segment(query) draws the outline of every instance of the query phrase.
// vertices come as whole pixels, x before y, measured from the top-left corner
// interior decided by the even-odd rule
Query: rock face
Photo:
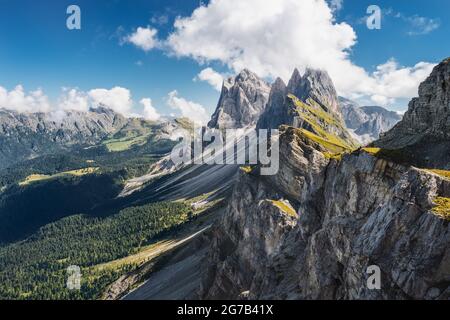
[[[355,142],[345,127],[340,110],[336,91],[332,82],[327,73],[319,70],[307,69],[303,78],[297,69],[295,69],[287,86],[285,84],[282,79],[278,78],[272,86],[267,106],[260,118],[257,124],[257,129],[273,129],[277,128],[281,125],[287,125],[299,128],[304,128],[320,136],[323,129],[347,141],[352,145],[357,146]]]
[[[42,155],[65,150],[71,146],[83,144],[92,144],[96,143],[108,135],[115,132],[121,128],[127,123],[127,119],[109,109],[103,107],[99,107],[88,112],[66,111],[50,113],[29,113],[25,114],[7,110],[0,110],[0,168],[3,168],[12,163]]]
[[[337,94],[332,81],[325,71],[310,69],[306,69],[304,76],[302,77],[296,68],[291,77],[287,86],[285,84],[282,79],[278,78],[272,86],[267,107],[258,122],[258,128],[278,128],[279,125],[286,124],[296,126],[295,119],[298,115],[296,111],[296,107],[292,105],[292,99],[288,96],[293,95],[301,101],[314,107],[319,107],[324,111],[334,116],[340,121],[342,116],[339,105]]]
[[[360,106],[355,102],[339,96],[339,100],[343,117],[347,127],[358,141],[363,144],[367,144],[379,138],[381,134],[388,131],[397,123],[401,120],[401,116],[394,112],[378,106]]]
[[[264,178],[255,175],[242,173],[226,212],[215,231],[201,292],[201,297],[209,299],[237,299],[242,292],[249,291],[251,299],[450,299],[450,224],[430,211],[433,206],[432,200],[438,196],[450,197],[450,182],[442,177],[413,168],[404,167],[372,156],[362,151],[345,156],[341,161],[329,160],[298,136],[293,128],[289,128],[281,137],[281,149],[280,170],[277,175]],[[381,271],[381,290],[370,290],[367,286],[367,267],[377,265]],[[295,214],[275,204],[282,199],[296,209]]]
[[[304,75],[301,79],[300,85],[296,92],[291,92],[300,99],[304,101],[310,98],[316,101],[324,110],[332,112],[336,114],[340,114],[340,109],[339,105],[338,98],[335,88],[331,79],[326,71],[307,68]]]
[[[449,155],[450,149],[450,57],[435,67],[431,74],[419,87],[419,97],[415,98],[409,103],[409,107],[401,122],[383,136],[375,145],[387,149],[403,149],[407,152],[411,153],[411,157],[420,159],[424,161],[417,164],[422,166],[450,168],[449,158],[443,155]]]
[[[245,69],[234,78],[230,78],[225,81],[223,85],[221,95],[216,110],[212,116],[211,120],[207,127],[224,129],[231,128],[242,128],[254,125],[265,108],[268,98],[270,90],[270,85],[249,70]]]
[[[257,128],[264,129],[274,129],[278,128],[282,124],[293,124],[294,118],[293,110],[288,103],[288,88],[281,78],[277,78],[275,82],[272,85],[266,109],[261,115],[257,123]],[[290,85],[293,80],[292,80],[296,74],[295,72],[291,78]],[[299,73],[297,77],[300,77]]]
[[[330,142],[313,135],[305,129],[282,126],[280,140],[280,168],[277,174],[270,176],[258,176],[257,168],[241,173],[225,213],[214,230],[199,297],[210,299],[237,299],[243,297],[243,293],[251,299],[450,299],[450,229],[449,216],[439,215],[438,211],[450,212],[448,207],[436,209],[437,198],[450,204],[450,181],[445,174],[441,176],[428,171],[386,160],[371,149],[360,149],[332,157],[323,150],[335,147]],[[434,70],[431,77],[421,86],[420,97],[411,102],[409,115],[385,136],[392,137],[395,132],[399,141],[413,141],[408,138],[424,131],[437,136],[447,134],[440,130],[447,125],[449,93],[447,84],[448,65],[448,60]],[[369,266],[377,266],[381,274],[379,291],[367,286]],[[430,118],[435,115],[435,107],[442,111],[435,127]],[[408,124],[419,130],[407,130]],[[377,143],[393,141],[384,139]],[[448,160],[449,155],[440,155]]]

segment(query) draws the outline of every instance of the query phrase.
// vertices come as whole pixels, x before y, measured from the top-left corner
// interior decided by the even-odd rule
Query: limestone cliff
[[[393,157],[389,149],[368,148],[354,149],[341,145],[339,136],[329,128],[313,121],[310,128],[303,126],[299,129],[288,126],[281,126],[280,147],[280,169],[276,175],[263,177],[258,174],[258,167],[241,172],[225,214],[215,227],[199,296],[208,299],[236,299],[246,297],[257,299],[450,299],[450,173],[442,170],[420,169]],[[444,140],[447,134],[442,129],[446,127],[450,112],[447,108],[450,94],[446,80],[450,74],[447,61],[443,62],[421,86],[419,98],[411,101],[409,115],[375,145],[397,146],[395,141],[410,142],[418,141],[417,137],[433,136]],[[368,267],[375,265],[381,269],[381,290],[374,290],[367,287]],[[448,155],[440,155],[446,162],[450,159]],[[433,139],[427,144],[433,148]]]
[[[450,169],[450,121],[450,57],[435,67],[431,74],[419,87],[419,96],[411,100],[408,110],[405,114],[402,121],[397,124],[393,129],[388,132],[378,141],[374,143],[375,146],[387,149],[391,149],[399,150],[408,157],[409,162],[415,165],[429,167],[439,167]]]
[[[261,114],[265,109],[270,89],[270,85],[249,70],[245,69],[234,78],[230,78],[224,81],[220,98],[216,110],[212,116],[211,120],[207,126],[211,128],[227,129],[234,128],[242,128],[256,124],[256,122]]]

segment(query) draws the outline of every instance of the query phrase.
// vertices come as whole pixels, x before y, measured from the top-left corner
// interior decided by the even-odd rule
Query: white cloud
[[[138,27],[135,32],[127,36],[123,40],[124,42],[128,42],[133,44],[138,47],[147,52],[154,48],[159,46],[159,42],[157,38],[157,30],[148,26],[146,27]]]
[[[190,101],[178,96],[178,92],[175,90],[168,94],[167,104],[172,108],[179,111],[183,117],[186,117],[197,123],[202,125],[206,124],[209,119],[209,115],[208,114],[203,106],[197,103]]]
[[[102,105],[106,106],[117,112],[118,112],[124,115],[128,115],[131,113],[131,109],[133,105],[133,102],[131,98],[131,94],[129,90],[125,88],[121,87],[115,87],[109,90],[107,89],[94,89],[89,91],[88,94],[95,108],[96,106]]]
[[[89,97],[87,94],[74,88],[70,89],[68,88],[63,88],[63,92],[58,101],[57,108],[66,111],[70,110],[83,111],[88,111],[90,106]]]
[[[205,81],[215,88],[217,91],[221,91],[224,78],[221,74],[212,69],[212,68],[209,67],[204,69],[193,79],[196,80]]]
[[[235,72],[248,68],[263,77],[273,78],[280,76],[287,81],[295,66],[303,71],[307,66],[327,70],[335,83],[339,93],[345,96],[359,95],[368,99],[372,98],[378,101],[390,102],[398,98],[408,99],[417,94],[417,86],[430,73],[433,64],[421,62],[412,67],[402,67],[389,61],[379,66],[375,73],[370,73],[363,68],[356,65],[350,60],[349,53],[355,44],[357,39],[355,32],[351,26],[344,22],[337,23],[333,15],[334,11],[325,0],[267,0],[262,7],[259,0],[211,0],[208,5],[201,5],[188,17],[178,17],[174,24],[174,31],[165,41],[165,49],[175,56],[192,58],[201,63],[216,61],[222,62]],[[393,84],[394,78],[400,81]],[[392,68],[386,69],[389,64]]]
[[[342,9],[343,5],[343,0],[329,0],[330,6],[330,8],[334,11],[338,11]]]
[[[393,16],[400,19],[406,22],[410,25],[411,29],[408,33],[410,35],[424,35],[429,33],[439,28],[441,24],[440,19],[436,19],[420,16],[418,15],[408,16],[402,13],[397,13]]]
[[[153,106],[152,104],[152,100],[149,98],[144,98],[140,100],[140,102],[144,108],[143,112],[143,116],[146,120],[155,121],[159,120],[161,117],[161,116]]]
[[[435,65],[433,64],[421,62],[412,67],[401,67],[394,59],[391,59],[383,64],[378,66],[376,71],[372,74],[373,84],[372,82],[373,87],[369,90],[375,93],[375,95],[384,96],[384,97],[388,103],[392,103],[392,99],[399,98],[403,98],[416,96],[418,93],[418,86],[431,72]]]
[[[139,101],[142,106],[142,111],[139,115],[133,112],[134,103],[132,99],[131,93],[128,89],[121,87],[114,87],[110,89],[99,88],[90,90],[87,92],[74,88],[63,88],[59,97],[52,104],[42,90],[37,90],[26,93],[22,86],[18,85],[14,89],[9,91],[0,85],[0,108],[11,110],[21,113],[26,113],[45,112],[56,119],[60,119],[65,116],[65,111],[77,111],[86,112],[93,108],[104,106],[113,110],[127,117],[143,117],[146,119],[156,121],[162,117],[153,106],[151,98],[144,98]]]
[[[48,98],[41,89],[40,89],[26,93],[24,89],[21,85],[17,85],[13,90],[9,91],[5,88],[0,86],[0,108],[18,111],[19,112],[46,112],[50,110],[51,106]]]
[[[376,104],[376,105],[383,106],[388,106],[394,103],[395,100],[391,98],[388,98],[384,96],[375,94],[370,97],[370,100]]]
[[[82,91],[75,88],[63,88],[62,93],[58,99],[56,104],[52,106],[52,110],[62,110],[66,111],[70,110],[83,111],[87,111],[91,108],[95,108],[100,106],[104,106],[113,110],[125,116],[132,116],[133,101],[131,97],[131,93],[128,89],[120,87],[114,87],[110,89],[99,88],[91,90],[87,92]]]

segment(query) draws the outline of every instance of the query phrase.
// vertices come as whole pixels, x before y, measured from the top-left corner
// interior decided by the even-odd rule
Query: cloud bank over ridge
[[[328,2],[324,0],[267,0],[262,7],[259,0],[212,0],[208,5],[201,5],[187,17],[179,17],[175,20],[172,33],[165,39],[159,40],[169,55],[192,58],[201,64],[212,62],[220,62],[236,73],[244,68],[248,68],[263,77],[271,79],[280,76],[287,81],[293,69],[297,67],[302,71],[307,67],[327,70],[341,95],[369,100],[374,103],[386,105],[394,102],[398,99],[409,99],[417,94],[417,87],[431,71],[435,64],[423,61],[409,67],[400,66],[393,58],[377,67],[374,72],[370,72],[352,62],[350,54],[357,41],[357,36],[353,28],[345,22],[336,22],[334,12],[342,6],[342,1]],[[217,90],[217,77],[213,78],[215,71],[204,69],[200,75]],[[392,89],[394,79],[396,83]]]

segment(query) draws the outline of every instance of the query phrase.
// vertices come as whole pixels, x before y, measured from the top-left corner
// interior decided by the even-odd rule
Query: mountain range
[[[390,130],[393,126],[399,122],[402,118],[398,113],[391,111],[379,106],[361,106],[355,102],[339,96],[341,111],[347,127],[356,139],[362,144],[367,144],[380,138],[380,135]]]
[[[0,254],[6,258],[0,265],[0,295],[9,298],[43,297],[129,299],[450,299],[450,175],[449,168],[450,58],[439,64],[419,88],[419,97],[413,99],[402,120],[396,113],[374,106],[362,106],[339,96],[327,71],[308,69],[302,74],[296,68],[287,84],[280,77],[270,84],[247,69],[224,82],[217,107],[208,124],[210,128],[280,129],[280,169],[272,176],[259,176],[260,165],[191,165],[173,166],[168,155],[176,140],[173,134],[177,128],[192,129],[192,125],[186,118],[154,123],[139,119],[127,119],[103,107],[84,113],[68,112],[62,120],[50,114],[21,114],[0,110],[2,184],[0,195]],[[41,280],[52,275],[61,277],[65,266],[79,263],[91,281],[77,294]],[[381,287],[376,291],[367,286],[368,270],[374,266],[381,271]],[[74,229],[100,230],[97,237],[79,239]],[[68,247],[54,254],[54,249],[71,238],[76,238],[76,253]],[[55,273],[42,268],[47,263]]]

